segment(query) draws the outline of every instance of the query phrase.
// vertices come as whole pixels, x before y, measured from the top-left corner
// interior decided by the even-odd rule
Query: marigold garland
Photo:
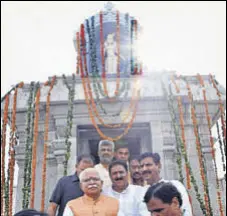
[[[215,151],[214,142],[211,129],[212,129],[211,120],[208,109],[208,102],[207,100],[205,87],[203,78],[202,77],[200,74],[197,74],[197,79],[199,80],[200,84],[203,88],[203,95],[205,107],[205,110],[208,126],[210,138],[210,143],[212,151],[212,156],[214,164],[215,173],[216,177],[217,193],[218,199],[219,209],[221,216],[224,216],[223,206],[222,204],[221,197],[220,186],[218,178],[217,164],[216,159]]]
[[[92,34],[94,35],[91,35],[90,25],[89,24],[89,20],[86,20],[86,27],[89,39],[89,48],[91,67],[92,73],[88,73],[91,74],[92,74],[92,82],[95,95],[96,99],[96,104],[98,105],[105,115],[107,115],[107,112],[103,106],[100,100],[99,93],[104,97],[106,97],[104,92],[100,85],[99,80],[100,77],[97,69],[96,54],[94,53],[95,51],[95,45],[93,41],[95,41],[94,31],[94,19],[92,19]],[[128,94],[129,84],[128,79],[126,85],[125,79],[122,85],[122,86],[118,92],[118,97],[125,91],[124,99],[125,98],[126,98]],[[77,50],[80,50],[80,44],[77,42],[80,41],[79,34],[80,33],[77,33],[76,36],[77,46]],[[122,110],[123,104],[122,102],[119,112],[110,116],[114,117],[119,116]],[[78,56],[77,60],[79,61],[79,56],[78,54],[77,58]],[[85,63],[83,64],[86,64],[86,61],[84,61]],[[86,44],[84,41],[83,44]],[[76,64],[79,65],[79,62]]]
[[[33,146],[32,146],[34,139],[34,132],[35,126],[34,128],[35,122],[35,99],[37,94],[40,87],[40,83],[38,82],[37,84],[36,82],[34,94],[33,99],[34,97],[33,105],[33,109],[31,117],[32,117],[31,123],[31,127],[30,140],[31,140],[29,148],[29,161],[28,165],[27,180],[27,197],[25,202],[28,203],[29,203],[29,201],[31,190],[32,173],[32,156]]]
[[[90,106],[89,98],[88,94],[86,90],[86,79],[82,78],[82,81],[83,87],[85,90],[84,92],[85,96],[85,100],[88,107],[88,110],[90,118],[93,124],[100,136],[104,139],[110,140],[112,141],[116,141],[120,139],[126,134],[127,134],[130,128],[131,128],[136,115],[137,106],[138,104],[138,100],[136,100],[136,102],[133,113],[132,117],[130,121],[122,134],[116,137],[112,138],[107,136],[100,130],[98,125],[97,125],[92,112],[92,108]],[[138,93],[137,96],[138,98]]]
[[[31,193],[30,204],[30,208],[34,208],[35,194],[35,186],[36,170],[37,152],[38,135],[39,117],[39,112],[40,94],[40,88],[39,88],[36,96],[35,109],[35,116],[34,133],[34,139],[32,151],[32,171],[31,188]]]
[[[18,85],[18,86],[19,87],[15,89],[13,100],[12,120],[11,131],[11,135],[10,140],[11,140],[9,148],[10,155],[9,164],[9,172],[10,176],[9,187],[9,216],[12,216],[13,204],[13,191],[14,177],[15,159],[15,152],[14,147],[16,144],[16,134],[15,136],[16,128],[16,112],[17,102],[18,88],[21,88],[24,86],[23,82]]]
[[[63,76],[64,84],[65,84],[68,90],[68,105],[67,122],[67,126],[65,132],[65,138],[66,152],[64,164],[64,174],[66,177],[67,173],[68,163],[70,157],[71,145],[71,141],[69,141],[69,139],[72,135],[71,133],[72,129],[73,121],[72,123],[73,117],[73,110],[74,106],[73,105],[75,94],[75,75],[73,74],[72,82],[72,86],[70,87],[64,74]]]
[[[130,122],[129,123],[127,127],[122,134],[118,136],[113,138],[109,137],[102,133],[102,132],[99,128],[95,121],[94,117],[92,113],[92,111],[90,107],[89,102],[87,98],[87,94],[85,97],[88,108],[89,114],[90,117],[92,122],[100,136],[104,139],[111,140],[111,141],[115,141],[120,140],[123,136],[127,134],[130,128],[131,128],[136,115],[137,106],[138,104],[138,100],[137,102],[134,109],[133,115]],[[84,83],[83,84],[84,86]],[[85,93],[86,95],[86,92]]]
[[[3,215],[4,197],[5,179],[5,157],[6,139],[6,132],[8,120],[8,114],[9,98],[9,94],[7,94],[5,98],[4,110],[3,119],[2,129],[1,144],[1,151],[2,155],[1,160],[1,215]]]
[[[95,37],[95,36],[94,17],[94,15],[91,19],[91,31],[90,28],[89,22],[90,21],[86,20],[86,29],[88,34],[89,42],[90,61],[91,63],[91,73],[88,74],[92,74],[93,86],[96,94],[97,100],[97,101],[100,105],[99,97],[99,93],[105,98],[109,99],[107,100],[112,100],[115,98],[111,98],[107,97],[101,85],[102,81],[102,75],[100,78],[99,71],[97,64],[96,50]],[[118,92],[119,93],[116,95],[114,96],[119,97],[124,92],[127,87],[126,86],[125,81],[124,81],[122,86]],[[102,106],[99,107],[106,113],[105,112]],[[125,74],[127,74],[127,72],[125,69]],[[79,40],[79,36],[77,40],[78,42]],[[79,50],[80,50],[80,48],[76,49]],[[100,91],[97,91],[98,90]]]
[[[222,100],[221,99],[221,95],[218,89],[214,79],[212,75],[210,73],[210,78],[213,85],[216,90],[217,95],[219,99],[219,108],[221,112],[221,120],[223,132],[224,141],[225,149],[225,153],[226,151],[226,127],[225,112],[223,106]]]
[[[46,102],[46,113],[45,124],[44,141],[43,159],[42,166],[42,181],[41,198],[41,212],[44,212],[45,204],[45,200],[46,182],[46,168],[47,152],[48,148],[47,144],[48,140],[49,124],[49,120],[50,102],[51,92],[53,88],[56,81],[56,77],[55,75],[52,79],[48,93],[47,99]]]
[[[26,135],[25,148],[25,156],[24,175],[24,182],[22,190],[23,194],[22,207],[23,209],[28,208],[29,201],[28,200],[28,189],[29,191],[28,182],[29,175],[28,177],[29,162],[29,158],[31,154],[30,150],[32,145],[31,138],[32,132],[31,134],[31,129],[33,128],[31,123],[33,110],[32,107],[33,98],[34,90],[34,82],[31,82],[29,92],[29,96],[27,102],[28,106],[26,120],[25,137]]]
[[[101,117],[100,117],[96,107],[96,105],[93,98],[91,88],[88,87],[88,92],[86,88],[87,83],[89,87],[90,85],[88,76],[87,78],[81,78],[85,80],[85,85],[83,85],[84,91],[85,92],[87,93],[89,100],[90,102],[91,100],[91,105],[95,114],[95,115],[99,121],[102,125],[108,128],[118,128],[122,126],[122,124],[124,124],[126,122],[130,115],[130,110],[134,107],[137,102],[138,98],[135,98],[135,103],[132,96],[132,98],[130,102],[130,104],[128,110],[126,114],[122,120],[122,123],[113,125],[107,124],[105,124]],[[134,87],[133,92],[134,92],[135,92],[135,88]],[[134,93],[133,93],[134,96],[135,93]]]
[[[223,172],[226,172],[226,162],[225,164],[226,159],[225,154],[223,149],[223,145],[224,145],[222,142],[221,136],[220,133],[219,123],[217,121],[216,125],[218,138],[219,146],[221,154],[222,165],[223,167]]]
[[[86,92],[86,95],[90,95],[89,96],[94,112],[100,123],[106,127],[113,128],[121,127],[122,124],[112,125],[105,124],[101,118],[100,117],[97,111],[96,105],[93,98],[92,94],[92,90],[90,84],[90,80],[88,74],[86,60],[86,48],[85,46],[86,42],[84,36],[84,27],[82,23],[81,28],[81,38],[82,36],[81,43],[81,50],[83,54],[83,58],[84,62],[82,61],[82,57],[80,56],[77,58],[80,59],[80,63],[81,79],[83,80],[83,84],[84,92]],[[124,123],[130,115],[130,110],[133,106],[133,96],[132,99],[130,103],[129,110],[123,120]],[[77,48],[80,48],[79,43],[77,43]],[[79,36],[77,33],[77,40]],[[86,86],[88,86],[88,92],[86,87]],[[83,62],[84,64],[84,70],[83,67]],[[80,53],[77,54],[80,55]],[[86,74],[85,75],[85,76],[82,75]]]
[[[190,164],[189,159],[184,149],[184,145],[181,138],[177,123],[176,122],[176,116],[175,109],[173,105],[174,103],[172,98],[172,94],[168,95],[167,90],[163,82],[162,83],[162,88],[164,92],[167,99],[169,111],[170,111],[170,114],[173,125],[174,131],[177,141],[177,145],[181,145],[179,147],[181,148],[181,152],[185,161],[185,162],[189,168],[189,170],[191,182],[193,185],[196,195],[196,197],[200,205],[200,207],[203,213],[203,215],[207,216],[204,203],[199,192],[199,188],[196,180],[193,174],[193,172]]]
[[[24,84],[25,83],[21,82],[17,84],[8,91],[1,99],[1,103],[4,101],[7,95],[10,95],[11,92],[15,90],[15,89],[19,87],[19,88],[22,88],[19,86],[23,86]]]
[[[203,185],[204,192],[204,196],[206,211],[207,215],[213,215],[212,209],[211,207],[209,194],[208,183],[207,177],[205,171],[205,166],[204,159],[201,147],[201,143],[199,137],[198,129],[198,125],[197,121],[195,108],[193,102],[193,97],[189,83],[185,80],[187,84],[188,96],[191,106],[191,117],[193,124],[195,137],[196,139],[196,147],[198,155],[200,172],[201,177]]]
[[[183,112],[181,96],[178,96],[177,99],[178,103],[178,107],[180,119],[181,134],[182,138],[182,143],[183,141],[185,151],[187,151],[187,148],[185,134],[184,121]],[[189,190],[191,189],[190,178],[189,169],[187,165],[185,163],[186,171],[187,188]],[[174,76],[173,78],[173,75],[171,79],[175,87],[177,93],[178,93],[179,95],[180,91],[179,87],[175,81]]]

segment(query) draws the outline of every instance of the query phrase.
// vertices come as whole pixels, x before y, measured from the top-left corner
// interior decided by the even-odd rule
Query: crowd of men
[[[100,140],[98,148],[99,164],[95,165],[94,158],[90,155],[80,155],[77,159],[76,170],[73,175],[62,177],[58,182],[52,194],[47,212],[49,216],[130,216],[148,216],[152,215],[159,216],[192,216],[192,211],[187,192],[183,184],[176,180],[165,180],[160,176],[161,164],[160,154],[147,152],[141,155],[137,158],[130,158],[130,153],[127,145],[121,145],[116,148],[113,142],[106,140]]]

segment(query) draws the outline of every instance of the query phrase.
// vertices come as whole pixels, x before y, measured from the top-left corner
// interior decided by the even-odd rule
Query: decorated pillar
[[[65,141],[63,140],[54,140],[52,144],[54,149],[53,152],[55,157],[57,161],[57,180],[59,180],[62,176],[63,178],[64,172],[64,163],[65,159],[66,149]]]
[[[164,158],[163,151],[163,138],[162,134],[161,121],[151,121],[150,124],[151,134],[151,138],[152,152],[157,153],[159,153],[161,158],[161,162],[163,166],[161,170],[161,176],[165,177],[164,176],[164,172],[165,168],[163,162]]]
[[[17,212],[22,209],[22,204],[23,196],[22,189],[24,186],[24,173],[25,155],[25,144],[21,142],[19,146],[15,146],[16,155],[15,156],[16,163],[18,164],[19,169],[17,179],[17,183],[15,203],[15,212]]]

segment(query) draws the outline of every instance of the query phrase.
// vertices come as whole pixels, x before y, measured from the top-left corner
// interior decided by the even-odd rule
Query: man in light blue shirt
[[[123,161],[117,161],[119,160],[112,162],[109,166],[109,171],[110,177],[112,181],[112,186],[104,187],[103,190],[103,194],[118,199],[120,203],[120,211],[126,216],[150,216],[150,213],[149,213],[145,204],[143,201],[144,194],[146,193],[146,188],[140,186],[128,184],[128,168],[127,164]]]

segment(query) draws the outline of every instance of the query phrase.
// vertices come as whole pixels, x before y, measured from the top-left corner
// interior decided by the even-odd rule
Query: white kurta
[[[123,192],[119,193],[113,190],[111,186],[103,188],[103,194],[114,198],[118,199],[120,203],[120,211],[126,216],[150,216],[150,214],[147,209],[146,205],[143,201],[144,196],[146,191],[146,188],[140,186],[134,185],[129,185]]]

